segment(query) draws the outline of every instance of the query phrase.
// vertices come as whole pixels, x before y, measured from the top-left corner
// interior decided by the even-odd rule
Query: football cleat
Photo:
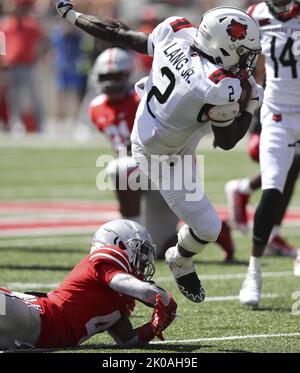
[[[281,256],[294,257],[295,259],[297,255],[297,251],[296,248],[289,244],[285,239],[278,235],[276,235],[270,239],[266,248],[265,253],[266,255]]]
[[[226,253],[225,258],[225,262],[230,262],[234,260],[234,252],[235,250],[233,241],[231,235],[231,230],[229,226],[226,221],[222,220],[222,228],[218,238],[216,242],[225,252]]]
[[[227,197],[229,213],[229,218],[231,222],[236,229],[240,231],[244,234],[247,234],[248,230],[249,230],[247,212],[247,204],[249,200],[250,194],[241,193],[239,190],[239,180],[232,180],[227,182],[225,186],[225,192]]]
[[[251,270],[250,272],[248,269],[248,272],[244,281],[241,288],[239,295],[239,300],[242,305],[244,305],[255,306],[259,304],[261,297],[261,292],[262,280],[261,271],[255,271]]]
[[[176,246],[170,248],[166,251],[165,256],[166,263],[169,267],[180,291],[186,298],[193,302],[198,303],[203,302],[205,298],[205,292],[197,275],[195,270],[194,265],[192,258],[186,258],[176,255]]]

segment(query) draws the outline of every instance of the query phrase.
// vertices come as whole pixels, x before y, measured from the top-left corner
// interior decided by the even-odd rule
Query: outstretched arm
[[[76,12],[73,8],[73,6],[69,0],[54,0],[59,13],[68,21],[92,36],[99,39],[118,45],[129,48],[137,52],[144,54],[148,54],[148,34],[146,33],[132,30],[127,26],[121,22],[113,19],[102,17],[97,17]]]

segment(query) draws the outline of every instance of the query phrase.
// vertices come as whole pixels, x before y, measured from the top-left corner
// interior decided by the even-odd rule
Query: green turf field
[[[293,306],[295,302],[300,300],[300,279],[293,277],[292,268],[293,261],[289,258],[265,257],[263,263],[263,269],[266,275],[263,286],[264,297],[258,310],[251,310],[240,306],[236,298],[246,269],[250,246],[250,236],[246,237],[234,233],[239,263],[228,265],[222,263],[223,254],[216,245],[211,244],[197,258],[197,271],[206,289],[207,301],[200,305],[194,304],[182,297],[163,262],[158,262],[155,278],[162,286],[173,293],[178,305],[178,318],[165,333],[167,341],[163,344],[151,344],[147,350],[161,352],[300,352],[300,303],[298,307],[298,315],[292,315],[292,306],[297,312],[297,304]],[[98,171],[95,165],[97,156],[101,153],[100,149],[84,147],[79,148],[14,146],[0,148],[0,201],[49,200],[95,201],[113,199],[113,193],[100,193],[96,188],[95,181]],[[68,272],[89,250],[90,234],[57,236],[0,238],[0,285],[18,291],[33,289],[47,290],[63,279]],[[205,190],[215,204],[226,204],[223,188],[225,182],[232,178],[254,173],[258,167],[241,151],[224,152],[206,150],[205,155]],[[120,350],[112,346],[112,340],[104,333],[96,336],[77,349],[72,349],[73,352],[116,352]],[[140,304],[136,307],[132,320],[135,325],[139,325],[149,320],[151,310]],[[300,247],[300,226],[284,227],[284,234],[294,244]],[[299,187],[292,202],[292,206],[300,206]],[[298,290],[298,294],[296,299],[291,298]],[[257,202],[258,195],[251,202]],[[233,339],[222,340],[225,336]]]

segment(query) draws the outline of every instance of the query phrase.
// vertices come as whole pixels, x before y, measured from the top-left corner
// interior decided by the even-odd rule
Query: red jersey
[[[37,303],[42,307],[41,316],[41,331],[38,343],[36,347],[43,348],[76,346],[97,333],[103,332],[109,328],[124,315],[129,316],[134,307],[134,298],[116,292],[109,287],[110,282],[115,275],[119,273],[133,273],[125,252],[118,248],[113,246],[104,247],[94,246],[91,251],[91,254],[82,259],[57,289],[48,293],[48,298],[38,298]]]
[[[111,142],[115,151],[118,152],[120,146],[130,146],[130,136],[133,126],[136,112],[140,99],[134,90],[131,90],[127,96],[122,100],[114,102],[110,102],[108,96],[103,94],[97,97],[91,102],[89,110],[91,120],[99,130],[107,136]]]
[[[6,42],[6,54],[2,58],[5,63],[10,66],[23,65],[30,65],[35,62],[37,55],[37,47],[39,42],[43,36],[42,30],[37,20],[30,16],[26,16],[21,19],[12,16],[4,19],[0,25],[0,31],[5,34]]]

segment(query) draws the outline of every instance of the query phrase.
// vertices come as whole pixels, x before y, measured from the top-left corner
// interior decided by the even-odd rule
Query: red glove
[[[166,325],[164,329],[166,329],[174,320],[176,316],[177,304],[175,300],[174,299],[170,293],[169,295],[169,303],[167,307],[166,308],[168,320]]]
[[[252,133],[250,136],[249,142],[248,145],[248,153],[253,160],[257,162],[259,162],[259,147],[260,135],[257,133]]]
[[[144,342],[148,342],[156,336],[163,341],[164,339],[162,332],[164,330],[175,320],[176,314],[177,305],[175,301],[169,293],[169,303],[167,307],[165,307],[162,301],[161,295],[159,293],[156,297],[156,301],[153,312],[150,322],[144,325],[138,329],[138,336],[140,341]]]
[[[156,302],[154,308],[154,309],[150,323],[151,323],[151,329],[152,329],[154,333],[159,339],[164,340],[164,338],[162,334],[162,331],[167,327],[168,319],[168,315],[167,310],[162,301],[162,298],[160,294],[156,294]]]

